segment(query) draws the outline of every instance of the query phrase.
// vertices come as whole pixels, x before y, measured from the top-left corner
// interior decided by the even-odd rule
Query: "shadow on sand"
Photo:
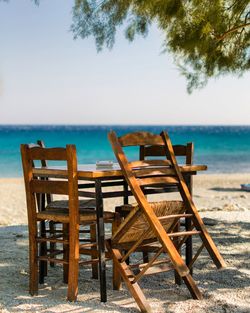
[[[112,291],[112,266],[109,261],[107,272],[108,302],[104,304],[99,302],[99,285],[98,281],[91,279],[91,270],[86,267],[80,269],[79,284],[79,294],[77,303],[70,303],[66,301],[67,287],[62,281],[62,267],[49,268],[46,284],[39,286],[39,296],[31,297],[28,292],[28,237],[27,226],[8,226],[0,228],[1,253],[0,260],[0,275],[1,279],[0,290],[0,308],[9,312],[44,312],[49,313],[62,312],[66,313],[95,312],[140,312],[124,286],[122,291]],[[208,226],[209,230],[225,259],[229,267],[222,270],[217,270],[208,257],[206,251],[202,254],[195,265],[194,276],[204,295],[204,301],[193,301],[184,284],[177,286],[173,284],[173,273],[163,273],[159,275],[149,276],[142,280],[141,285],[144,289],[146,295],[153,307],[153,312],[180,312],[176,309],[181,308],[181,312],[190,312],[190,302],[195,312],[232,312],[243,313],[248,312],[241,306],[240,293],[238,300],[230,305],[230,297],[238,297],[237,292],[249,287],[249,276],[245,271],[250,269],[249,257],[244,247],[249,246],[250,240],[250,223],[245,222],[235,223],[228,223],[223,221],[217,222],[212,226]]]
[[[223,192],[240,192],[238,191],[245,193],[245,192],[247,193],[248,191],[245,191],[240,188],[226,187],[227,188],[219,187],[212,187],[214,188],[210,188],[209,190]]]

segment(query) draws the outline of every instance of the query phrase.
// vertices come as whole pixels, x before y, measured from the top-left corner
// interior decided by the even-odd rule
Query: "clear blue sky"
[[[250,125],[250,73],[239,79],[229,76],[216,80],[212,80],[203,90],[195,91],[191,96],[186,93],[186,81],[179,73],[170,56],[161,53],[162,36],[154,26],[146,39],[140,38],[129,44],[123,37],[122,31],[119,33],[113,50],[97,53],[93,39],[83,40],[73,40],[73,35],[69,30],[71,22],[71,9],[74,1],[48,0],[41,0],[40,7],[35,6],[30,0],[10,0],[8,4],[0,0],[0,124],[245,124]]]

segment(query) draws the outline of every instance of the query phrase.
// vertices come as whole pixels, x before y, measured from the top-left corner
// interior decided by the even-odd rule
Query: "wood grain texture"
[[[189,236],[195,235],[200,236],[203,242],[215,263],[219,267],[224,265],[223,260],[207,231],[195,207],[187,184],[182,174],[186,171],[178,165],[173,147],[167,134],[163,132],[161,134],[164,146],[159,139],[157,134],[154,141],[153,135],[145,132],[128,134],[119,139],[114,132],[109,132],[109,139],[124,176],[138,205],[132,206],[129,213],[125,214],[121,224],[117,226],[108,245],[113,254],[113,258],[117,269],[120,273],[139,306],[146,301],[140,293],[138,300],[138,294],[131,290],[130,282],[133,277],[133,283],[137,283],[142,276],[147,273],[155,273],[160,271],[152,267],[163,250],[168,255],[175,273],[176,283],[180,283],[182,278],[194,299],[201,299],[202,296],[195,282],[190,274],[189,269],[182,258],[179,251],[182,244],[186,241]],[[154,164],[146,164],[147,160],[135,161],[131,164],[128,160],[124,152],[122,146],[136,145],[146,147],[149,145],[159,146],[163,157],[162,149],[164,149],[164,155],[168,162],[164,167],[163,163],[156,168]],[[176,184],[177,188],[183,201],[163,201],[156,203],[149,203],[143,191],[142,186],[149,185],[153,186],[159,184],[166,185],[169,183]],[[136,251],[140,251],[140,247],[151,243],[155,244],[157,240],[161,247],[151,260],[150,259],[136,277],[130,270],[132,267],[125,262],[132,253]],[[192,164],[193,146],[191,143],[183,147],[177,146],[176,151],[181,155],[185,156],[187,163]],[[196,229],[180,230],[179,221],[181,217],[190,218]],[[121,253],[125,246],[127,251],[123,257]],[[140,153],[140,159],[145,151],[141,148]],[[186,165],[186,169],[195,168],[191,165]],[[169,265],[165,268],[169,270]],[[198,258],[198,254],[194,259]]]
[[[163,132],[162,135],[166,148],[169,152],[170,158],[174,168],[176,172],[176,176],[178,177],[180,184],[179,186],[181,195],[186,207],[188,212],[192,213],[194,217],[193,222],[196,228],[201,231],[201,237],[206,248],[214,262],[218,268],[225,267],[226,265],[224,260],[218,250],[206,228],[202,220],[194,203],[191,195],[185,181],[180,169],[179,169],[178,165],[173,149],[171,141],[167,133]]]
[[[103,179],[118,180],[124,178],[122,170],[118,167],[115,169],[97,169],[95,164],[89,164],[87,165],[82,165],[78,166],[78,179],[88,180],[92,180],[98,178]],[[58,167],[40,168],[33,168],[33,174],[42,177],[61,178],[65,178],[68,174],[65,166]],[[207,170],[207,165],[181,165],[180,168],[181,171],[187,173],[195,173],[198,171],[203,171]]]
[[[148,132],[137,132],[133,133],[130,133],[123,136],[122,136],[118,139],[121,146],[137,146],[156,145],[160,145],[164,146],[164,143],[160,135],[156,135]]]
[[[97,257],[98,254],[95,234],[94,234],[97,218],[96,210],[93,207],[93,201],[85,201],[92,206],[80,206],[78,190],[78,174],[76,152],[75,146],[67,144],[66,148],[56,148],[30,147],[27,145],[21,145],[21,151],[26,194],[29,234],[30,282],[30,291],[31,295],[37,294],[38,290],[38,261],[63,264],[64,270],[64,282],[68,282],[68,301],[76,301],[78,290],[78,279],[79,263],[90,264],[95,272],[95,277],[97,268],[96,264],[99,260]],[[63,171],[63,181],[52,175],[49,180],[46,175],[47,168],[34,168],[37,159],[43,167],[47,160],[60,160],[66,162],[66,170]],[[53,208],[53,202],[48,206],[40,210],[38,205],[41,201],[36,201],[36,194],[60,194],[68,195],[68,202],[58,200],[56,204]],[[81,244],[82,251],[91,256],[92,260],[87,262],[80,261],[80,246],[79,239],[80,225],[90,225],[92,228],[91,240],[87,240],[86,244]],[[37,223],[40,221],[59,222],[63,224],[62,231],[51,233],[50,230],[46,230],[42,233],[38,235]],[[44,250],[42,254],[38,255],[38,245],[42,245],[46,242],[61,245],[62,249]],[[104,221],[113,222],[114,213],[109,212],[104,212],[103,217]],[[40,177],[38,173],[44,171],[44,176]],[[59,255],[63,255],[63,258],[58,258]]]

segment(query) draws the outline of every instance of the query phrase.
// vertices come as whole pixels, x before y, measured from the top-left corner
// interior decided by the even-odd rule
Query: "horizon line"
[[[0,123],[0,127],[5,126],[56,126],[87,126],[91,127],[102,126],[129,126],[131,127],[136,126],[140,126],[147,127],[147,126],[151,127],[168,126],[183,127],[187,126],[198,127],[212,127],[217,126],[234,127],[241,126],[246,127],[250,127],[250,124],[135,124],[137,123],[129,124],[114,124],[110,123],[96,124],[84,124],[58,123],[53,123],[55,124],[49,123],[38,123],[34,124],[28,123],[3,123],[5,124]]]

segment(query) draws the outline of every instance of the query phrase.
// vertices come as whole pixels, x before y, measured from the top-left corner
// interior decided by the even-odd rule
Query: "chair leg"
[[[174,267],[174,268],[183,279],[189,290],[191,294],[194,299],[202,299],[202,296],[195,282],[192,277],[188,268],[186,264],[177,250],[175,245],[171,240],[169,237],[165,235],[161,237],[164,250],[167,252],[171,260]]]
[[[120,272],[117,266],[116,262],[113,262],[113,290],[120,290],[122,285],[121,277]]]
[[[77,224],[73,227],[69,226],[69,272],[70,274],[68,278],[68,301],[76,301],[78,292],[78,283],[79,263],[79,224]]]
[[[55,235],[55,223],[52,221],[50,221],[49,224],[50,235]],[[56,248],[56,244],[51,242],[50,243],[50,252],[52,253],[54,252]],[[50,262],[50,266],[53,267],[55,266],[54,262]]]
[[[91,243],[95,243],[97,242],[96,231],[96,224],[92,224],[91,226],[90,224],[90,239]],[[93,265],[92,263],[92,278],[94,279],[98,279],[98,263],[94,263]],[[93,250],[91,257],[92,259],[96,259],[98,256],[97,250],[96,247],[92,247],[91,249]]]
[[[193,298],[194,299],[200,300],[204,298],[203,297],[197,286],[194,281],[192,276],[190,275],[192,274],[189,274],[187,275],[183,277],[182,277],[187,287]]]
[[[44,283],[44,278],[47,274],[47,261],[39,261],[39,283],[42,284]],[[39,245],[39,256],[42,256],[47,254],[47,243],[45,242],[41,242]],[[41,237],[45,236],[46,234],[46,230],[45,221],[41,221],[39,224]]]
[[[63,282],[67,284],[68,282],[69,264],[68,262],[67,264],[63,264]],[[68,244],[64,244],[63,247],[63,259],[67,261],[69,261],[69,246]],[[68,240],[69,238],[69,224],[63,224],[63,240]]]
[[[192,260],[193,255],[193,251],[192,236],[189,236],[186,241],[185,246],[186,244],[186,263],[188,266]],[[192,220],[190,218],[186,218],[185,221],[185,227],[186,231],[192,230],[191,229]],[[193,275],[193,268],[194,267],[190,268],[190,274]]]
[[[37,234],[37,227],[36,222],[30,227],[29,238],[29,266],[30,270],[29,283],[30,294],[33,296],[38,294],[38,263],[37,259],[38,253],[36,238]]]
[[[111,254],[112,254],[113,260],[117,267],[117,269],[122,277],[129,291],[134,298],[142,313],[152,313],[151,308],[147,300],[146,300],[145,296],[137,282],[132,284],[130,279],[134,276],[128,265],[124,262],[120,263],[122,256],[121,252],[117,249],[113,249],[110,247],[110,243],[107,242],[107,247]]]
[[[200,236],[210,256],[214,262],[217,268],[222,268],[226,267],[226,264],[219,251],[210,235],[207,230],[205,225],[204,225],[203,221],[199,215],[199,214],[193,203],[191,201],[191,209],[193,214],[194,214],[193,218],[193,222],[197,230],[200,230],[201,232]]]
[[[175,282],[177,285],[181,285],[182,281],[181,277],[175,269],[174,273],[175,277]],[[180,230],[180,222],[179,220],[174,229],[174,232],[179,232]],[[179,239],[180,238],[176,237],[173,240],[174,244],[176,248],[178,247]],[[178,253],[180,253],[180,249],[176,251],[178,251]]]
[[[192,236],[189,236],[186,241],[186,264],[189,265],[192,260],[193,256],[193,245]],[[193,178],[191,175],[187,175],[189,176],[184,177],[185,180],[189,191],[192,198],[193,196]],[[187,231],[191,230],[192,222],[191,218],[186,218],[185,221],[185,227],[186,231]],[[194,267],[190,268],[190,274],[193,275],[193,268]]]
[[[118,268],[117,267],[116,262],[113,261],[113,290],[120,290],[122,285],[122,281],[120,273]],[[115,218],[113,222],[112,223],[112,233],[115,233],[116,229],[118,228],[122,221],[122,219],[119,213],[117,211],[115,217]],[[128,262],[129,264],[129,261]]]

